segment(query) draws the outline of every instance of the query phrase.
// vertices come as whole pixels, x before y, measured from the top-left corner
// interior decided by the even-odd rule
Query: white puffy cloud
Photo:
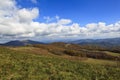
[[[4,0],[6,1],[0,0],[0,8],[4,8],[3,9],[15,7],[15,0]]]
[[[2,41],[2,42],[6,40],[7,41],[14,39],[28,39],[28,38],[44,40],[44,39],[55,40],[60,39],[58,40],[65,39],[72,39],[89,38],[105,38],[120,37],[120,22],[117,22],[109,25],[105,25],[107,24],[102,22],[96,23],[90,23],[82,27],[77,23],[73,23],[72,20],[68,19],[60,19],[60,17],[59,16],[55,16],[56,20],[55,22],[43,23],[38,22],[34,22],[34,18],[35,19],[39,16],[39,12],[38,8],[29,8],[31,9],[25,8],[18,8],[16,5],[16,4],[15,0],[8,0],[2,1],[0,0],[0,41]],[[43,17],[48,21],[52,19],[49,17]]]
[[[29,9],[24,9],[26,8],[18,10],[18,13],[17,14],[19,18],[20,22],[30,22],[34,19],[39,15],[39,12],[37,8]]]
[[[59,22],[57,23],[63,25],[61,24],[65,25],[63,24],[68,24],[72,22],[70,19],[61,19],[58,21]]]

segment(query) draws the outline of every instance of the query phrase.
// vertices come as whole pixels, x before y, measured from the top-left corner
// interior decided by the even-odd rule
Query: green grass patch
[[[1,47],[0,50],[0,80],[119,80],[120,78],[120,70],[119,66],[115,65],[116,66],[108,65],[88,64],[83,62],[75,61],[73,61],[65,59],[58,57],[50,56],[46,56],[33,54],[29,54],[25,52],[21,52],[13,50],[7,48]]]
[[[120,53],[116,53],[107,51],[104,52],[106,53],[113,56],[120,56]]]

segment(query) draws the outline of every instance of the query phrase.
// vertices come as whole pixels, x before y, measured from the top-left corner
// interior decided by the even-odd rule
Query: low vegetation
[[[0,80],[119,80],[120,78],[120,70],[119,55],[117,56],[113,56],[104,52],[100,51],[92,50],[90,50],[86,48],[81,48],[77,45],[71,45],[71,44],[66,46],[66,44],[60,43],[54,43],[56,44],[42,45],[33,45],[22,47],[0,47]],[[104,59],[104,56],[108,56],[106,57]],[[111,56],[113,57],[111,59],[110,55]],[[89,53],[89,54],[86,53],[90,52]],[[94,56],[96,57],[94,58],[93,56]],[[100,55],[100,59],[99,57]],[[117,57],[117,61],[116,59]]]

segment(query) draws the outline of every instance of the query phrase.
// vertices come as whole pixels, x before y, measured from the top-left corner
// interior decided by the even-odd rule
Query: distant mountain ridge
[[[106,39],[82,39],[73,41],[65,42],[62,43],[69,43],[83,45],[91,45],[102,46],[107,47],[120,46],[120,38],[108,38]],[[0,44],[0,45],[7,46],[23,46],[27,45],[40,44],[44,44],[46,43],[36,41],[28,40],[20,40],[22,41],[18,40],[14,40],[16,41],[12,41],[2,44]]]
[[[35,44],[43,44],[45,43],[35,41],[29,40],[20,40],[22,41],[18,40],[14,40],[16,41],[11,41],[4,44],[2,44],[0,45],[7,46],[22,46]]]
[[[120,46],[120,38],[108,38],[106,39],[83,39],[72,41],[70,43],[84,45],[93,45],[106,46],[106,47],[109,46]]]

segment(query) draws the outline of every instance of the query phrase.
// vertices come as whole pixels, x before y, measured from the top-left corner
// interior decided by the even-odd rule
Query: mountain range
[[[109,38],[105,39],[84,39],[68,42],[71,43],[83,45],[96,45],[108,47],[109,46],[120,46],[120,38]]]
[[[14,40],[16,41],[11,41],[0,45],[7,46],[22,46],[35,44],[44,44],[44,43],[36,41],[28,40],[20,40],[22,41],[18,40]]]
[[[83,39],[71,41],[66,42],[69,43],[83,45],[91,45],[104,46],[106,47],[111,46],[120,46],[120,38],[108,38],[106,39]],[[0,45],[7,46],[22,46],[36,44],[45,44],[45,43],[31,40],[20,40],[22,41],[18,40],[14,40],[16,41],[12,41],[2,44],[0,44]]]

